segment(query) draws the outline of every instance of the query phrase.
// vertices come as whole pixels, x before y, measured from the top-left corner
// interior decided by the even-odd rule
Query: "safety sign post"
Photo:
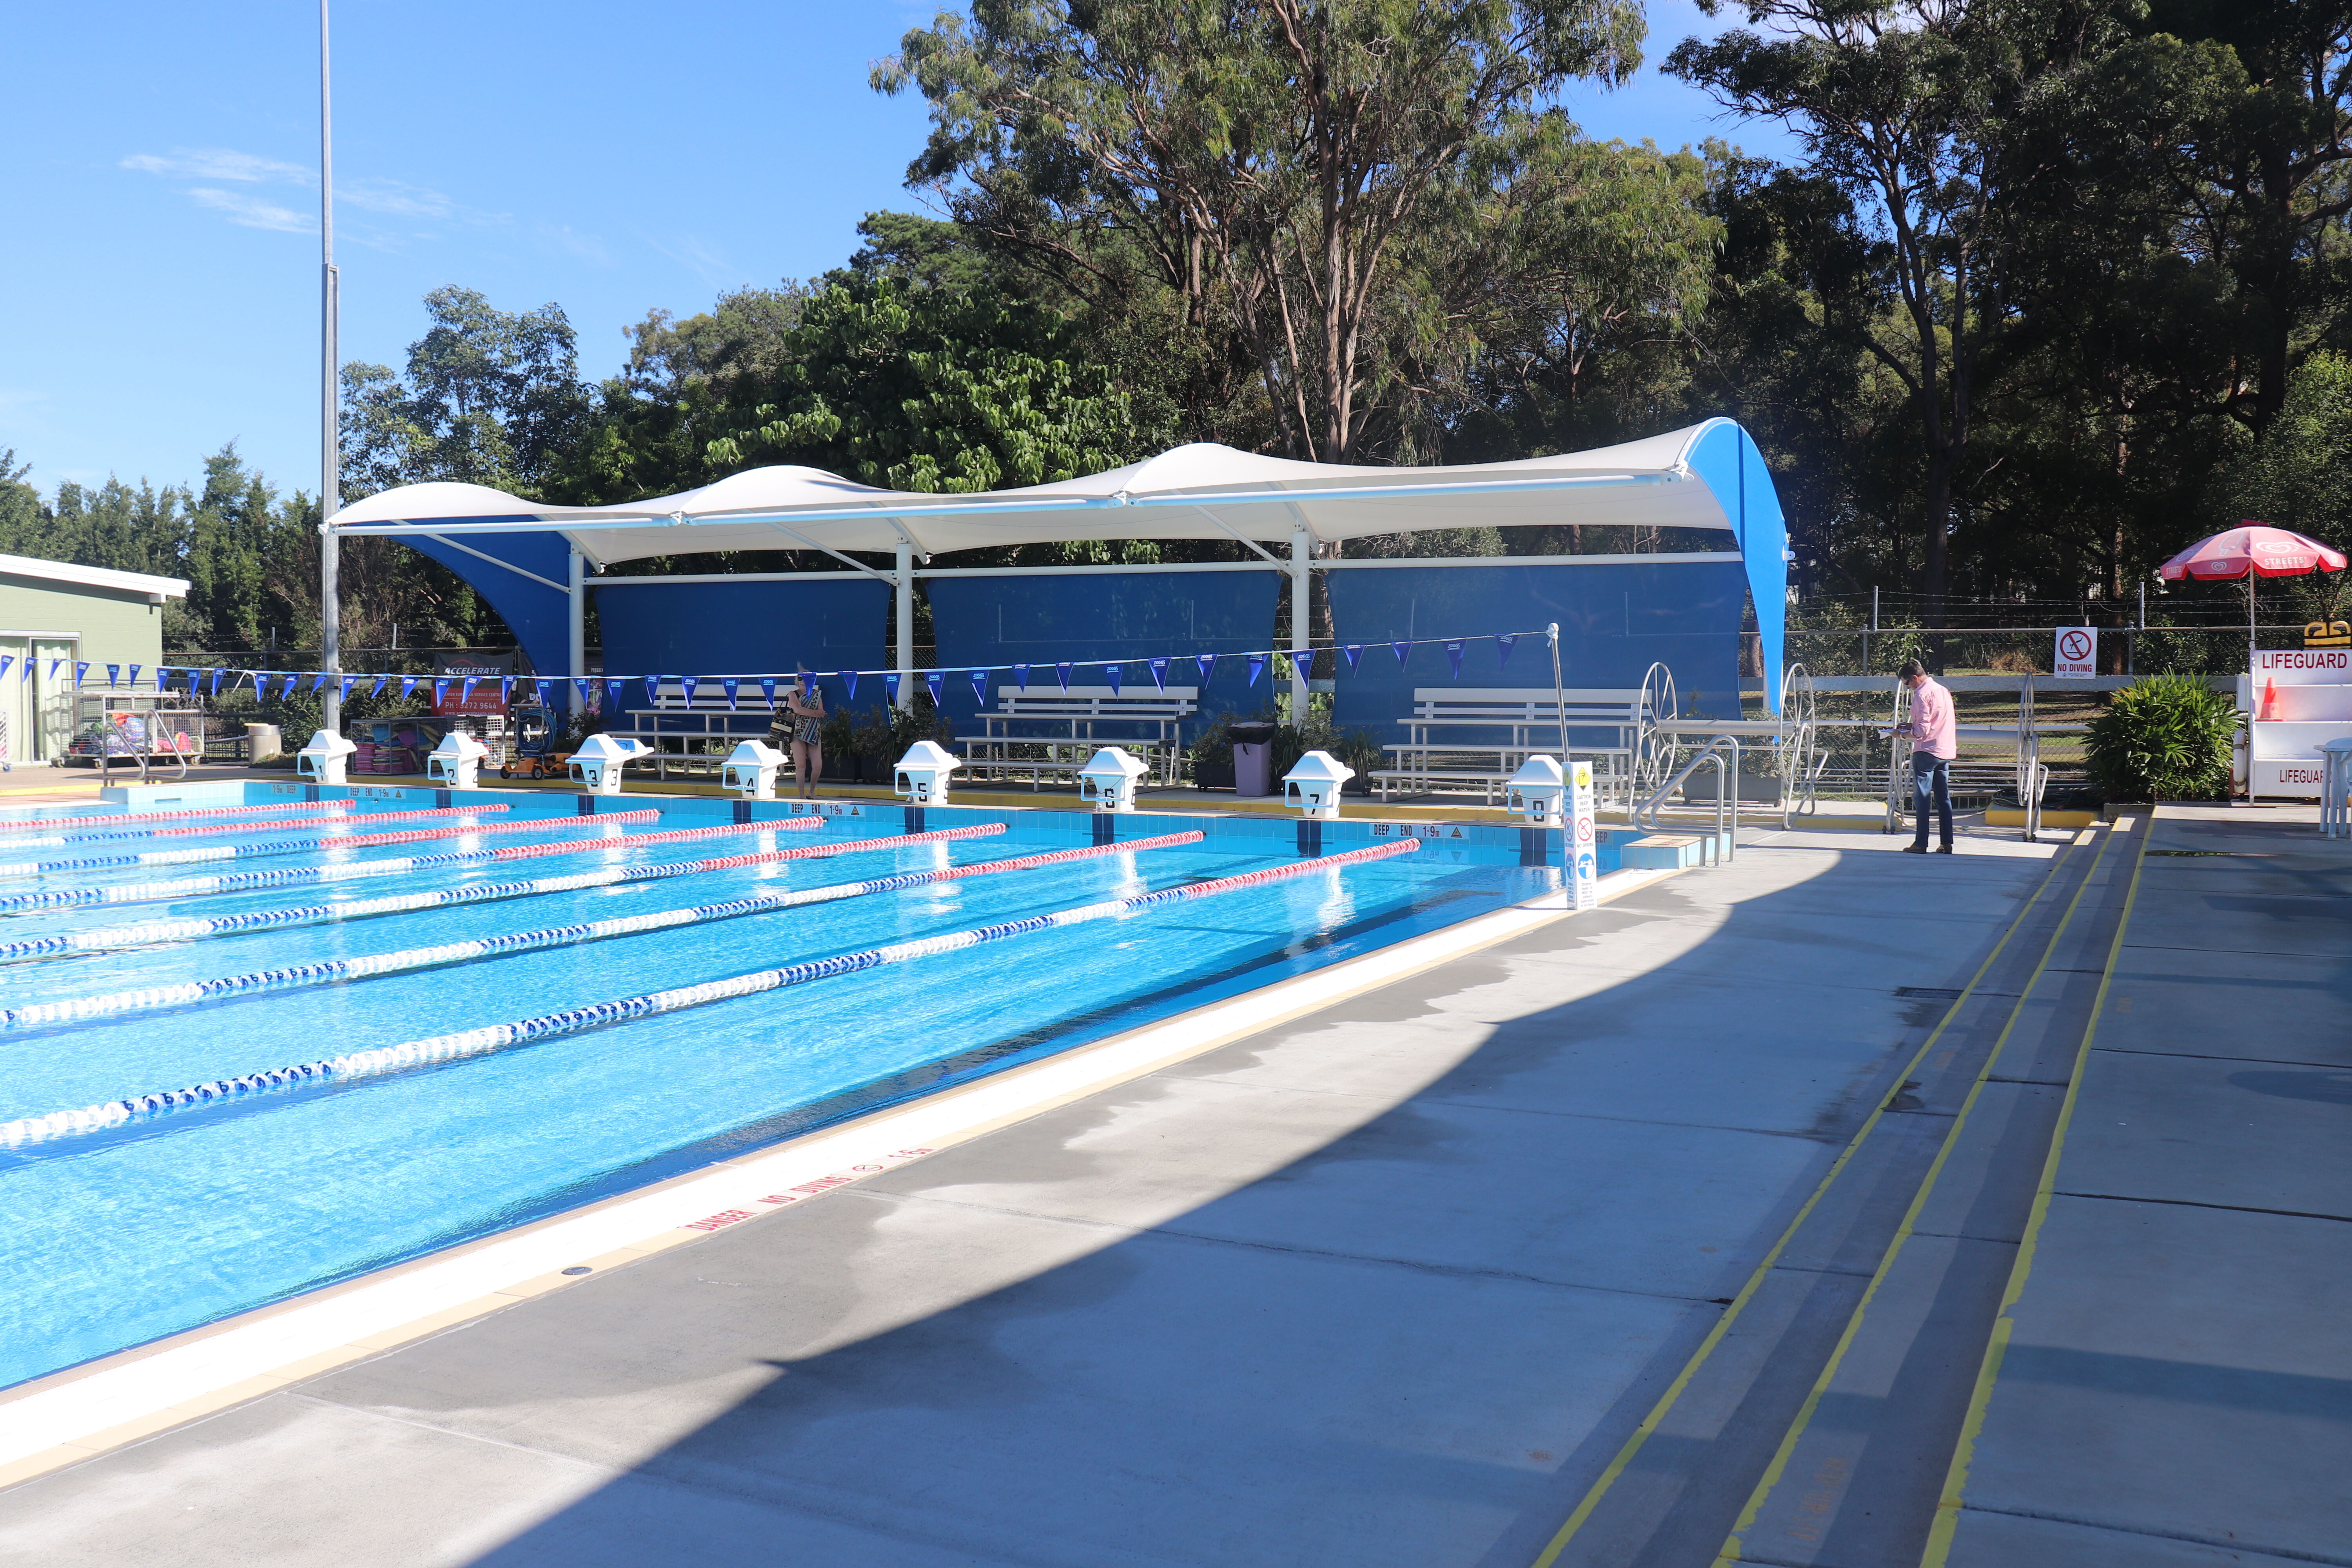
[[[1566,855],[1571,908],[1579,910],[1598,907],[1597,835],[1595,825],[1592,766],[1590,761],[1576,761],[1571,766],[1566,827],[1567,836]]]

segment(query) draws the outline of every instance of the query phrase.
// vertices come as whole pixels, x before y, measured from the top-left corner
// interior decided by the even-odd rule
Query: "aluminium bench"
[[[1044,776],[1074,777],[1101,745],[1116,744],[1141,753],[1158,784],[1177,784],[1182,751],[1181,723],[1198,712],[1198,688],[1190,686],[1112,689],[1108,686],[1040,686],[1034,683],[1025,691],[1014,685],[997,688],[998,708],[979,714],[986,733],[954,737],[954,743],[964,750],[966,776],[1010,780],[1025,772],[1034,790],[1041,790]],[[1098,726],[1119,733],[1098,733]]]
[[[1596,784],[1608,793],[1630,792],[1635,764],[1653,716],[1638,689],[1573,689],[1559,693],[1534,688],[1482,689],[1449,687],[1414,689],[1412,713],[1396,721],[1407,728],[1407,741],[1382,748],[1396,761],[1392,767],[1372,771],[1371,783],[1382,802],[1394,793],[1426,792],[1441,786],[1475,787],[1489,805],[1504,792],[1510,778],[1531,755],[1559,755],[1563,717],[1567,731],[1567,756],[1595,761]]]

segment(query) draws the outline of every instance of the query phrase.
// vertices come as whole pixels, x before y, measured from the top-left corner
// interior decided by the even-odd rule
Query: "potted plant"
[[[2227,794],[2231,750],[2240,721],[2233,702],[2197,678],[2177,674],[2146,677],[2115,694],[2108,707],[2086,726],[2087,770],[2111,800],[2212,800]]]
[[[1234,716],[1227,711],[1199,733],[1189,750],[1192,784],[1202,789],[1234,789],[1236,783],[1230,726]]]

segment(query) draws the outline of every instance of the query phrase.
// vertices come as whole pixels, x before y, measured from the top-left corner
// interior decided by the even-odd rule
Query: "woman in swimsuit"
[[[803,798],[812,798],[822,772],[822,727],[825,713],[821,688],[810,686],[804,694],[797,685],[787,693],[785,710],[791,724],[791,749],[797,780]]]

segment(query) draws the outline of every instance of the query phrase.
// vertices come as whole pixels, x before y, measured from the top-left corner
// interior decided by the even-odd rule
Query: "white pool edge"
[[[1557,890],[1335,964],[853,1120],[569,1213],[524,1225],[30,1382],[0,1396],[0,1486],[15,1485],[577,1281],[564,1268],[611,1268],[748,1221],[1382,987],[1573,914]],[[1603,904],[1678,873],[1624,869],[1601,879]]]

